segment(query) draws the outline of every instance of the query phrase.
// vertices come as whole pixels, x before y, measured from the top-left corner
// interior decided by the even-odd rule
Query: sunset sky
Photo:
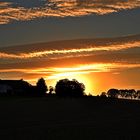
[[[32,0],[28,1],[14,0],[4,0],[0,2],[0,79],[23,79],[33,84],[35,84],[38,78],[44,77],[48,86],[50,85],[55,86],[56,81],[63,78],[76,79],[86,85],[86,94],[90,93],[95,95],[99,94],[103,91],[107,91],[109,88],[130,89],[140,89],[140,0]]]

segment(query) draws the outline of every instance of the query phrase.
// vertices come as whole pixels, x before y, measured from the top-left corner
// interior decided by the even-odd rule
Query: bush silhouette
[[[61,79],[63,80],[59,80],[56,85],[55,89],[56,95],[66,97],[79,97],[84,95],[84,93],[85,87],[83,83],[80,83],[76,80],[75,79],[71,80],[65,79]]]
[[[51,86],[49,86],[49,93],[47,94],[51,94],[49,95],[53,94],[54,88]]]

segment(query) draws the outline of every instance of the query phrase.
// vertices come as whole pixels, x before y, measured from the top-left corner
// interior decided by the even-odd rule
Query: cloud
[[[78,75],[87,75],[97,73],[95,74],[102,73],[106,73],[119,74],[123,71],[127,71],[131,69],[140,69],[140,35],[130,36],[117,38],[103,39],[88,39],[78,40],[60,41],[29,45],[21,46],[0,48],[0,77],[5,79],[7,78],[18,79],[23,78],[30,81],[36,81],[36,78],[43,77],[47,79],[52,80],[58,79],[66,77],[68,78],[75,77]]]
[[[121,42],[120,40],[118,40],[114,41],[113,39],[106,43],[106,40],[101,40],[102,44],[98,43],[97,44],[93,41],[89,40],[85,40],[84,42],[80,43],[81,42],[80,40],[75,43],[75,40],[74,42],[69,44],[69,40],[68,42],[64,42],[66,43],[64,48],[58,47],[58,48],[55,46],[61,46],[62,43],[61,42],[57,42],[57,44],[55,44],[46,43],[46,48],[42,49],[44,50],[34,50],[30,52],[25,52],[21,49],[22,52],[16,52],[0,51],[0,58],[3,60],[9,59],[13,59],[12,62],[17,61],[20,59],[20,61],[28,60],[29,61],[31,59],[59,59],[75,57],[85,57],[94,55],[99,54],[105,52],[105,53],[110,52],[116,52],[126,50],[128,50],[132,48],[139,48],[140,46],[140,38],[136,39],[133,39],[133,35],[132,37],[127,37],[131,40],[129,40],[126,38],[122,38]],[[47,45],[49,44],[50,45],[47,49]],[[66,46],[74,46],[72,47],[68,47]],[[29,48],[30,46],[29,44],[29,46],[27,45]],[[89,42],[89,43],[86,42],[90,41]],[[40,48],[41,49],[41,45]]]
[[[124,63],[126,64],[116,63],[90,63],[92,64],[78,65],[77,65],[73,67],[55,67],[45,68],[27,69],[13,69],[7,70],[9,69],[0,70],[0,76],[5,78],[8,77],[8,78],[11,77],[31,79],[35,78],[39,76],[40,77],[42,76],[46,78],[47,79],[57,79],[65,77],[68,77],[76,75],[96,73],[103,73],[107,72],[118,73],[121,71],[129,69],[140,68],[140,64],[130,64]]]
[[[6,24],[12,21],[21,21],[32,20],[37,18],[50,17],[62,17],[60,18],[71,16],[71,17],[84,16],[92,14],[102,15],[120,11],[120,10],[124,10],[137,8],[140,7],[140,1],[136,0],[106,0],[108,1],[104,0],[48,0],[44,5],[44,1],[41,2],[43,2],[42,6],[34,7],[30,8],[25,7],[24,5],[19,2],[17,5],[15,3],[1,2],[0,3],[0,24]]]

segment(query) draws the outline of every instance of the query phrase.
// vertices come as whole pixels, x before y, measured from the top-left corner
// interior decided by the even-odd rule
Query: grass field
[[[91,97],[75,99],[71,98],[64,98],[50,97],[18,98],[20,97],[12,98],[0,98],[0,140],[6,140],[4,139],[15,140],[42,140],[46,139],[53,140],[74,140],[72,139],[81,140],[108,139],[109,140],[123,140],[140,139],[140,101],[120,100],[106,99]]]

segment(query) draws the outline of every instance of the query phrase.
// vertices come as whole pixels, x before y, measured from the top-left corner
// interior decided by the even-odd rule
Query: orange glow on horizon
[[[116,80],[120,70],[124,70],[129,68],[131,69],[140,67],[140,64],[131,64],[111,63],[94,63],[92,64],[80,65],[76,65],[72,67],[58,67],[46,68],[26,69],[7,69],[0,70],[0,72],[6,72],[16,73],[16,78],[18,71],[20,74],[20,72],[24,74],[26,76],[22,76],[22,78],[32,84],[35,84],[38,79],[38,78],[42,77],[45,79],[48,86],[55,86],[56,82],[60,80],[61,79],[66,79],[64,78],[71,79],[69,80],[75,79],[84,84],[86,88],[85,92],[88,94],[90,93],[95,95],[101,93],[101,89],[106,89],[110,86],[120,85],[121,81],[117,82],[119,80]],[[109,77],[105,75],[107,75],[112,75]],[[111,78],[113,77],[116,77],[116,79]],[[108,79],[107,80],[107,81],[104,80]]]
[[[84,84],[86,88],[85,93],[88,94],[97,95],[101,93],[102,91],[106,91],[110,88],[113,88],[117,86],[119,88],[125,88],[125,84],[126,86],[129,82],[125,81],[125,78],[120,78],[119,79],[121,70],[126,70],[130,68],[131,69],[140,67],[140,64],[130,64],[104,63],[98,63],[94,64],[84,65],[79,65],[71,67],[58,67],[46,68],[26,69],[17,69],[1,70],[2,72],[9,73],[14,73],[15,71],[16,77],[16,79],[22,79],[26,80],[30,83],[34,85],[36,84],[37,80],[41,77],[43,77],[46,81],[47,86],[51,86],[55,87],[57,81],[58,81],[61,79],[66,79],[64,78],[71,79],[69,80],[75,79],[80,82]],[[22,76],[23,77],[17,75],[17,74],[21,72]],[[130,85],[129,87],[134,87]],[[12,76],[15,77],[15,75]]]
[[[68,79],[70,80],[75,79],[79,82],[84,84],[85,86],[85,92],[88,96],[89,92],[90,94],[94,94],[94,90],[96,83],[95,85],[94,80],[92,80],[88,77],[86,77],[88,76],[83,74],[76,72],[78,73],[67,72],[69,73],[65,73],[57,74],[57,77],[53,76],[48,77],[50,78],[44,76],[44,78],[46,81],[47,86],[51,86],[55,87],[55,86],[58,80],[59,81],[61,79]],[[31,80],[26,80],[29,82],[34,85],[36,84],[37,79],[29,79]]]
[[[32,72],[38,73],[43,73],[44,76],[43,76],[46,81],[47,85],[55,87],[57,81],[59,81],[61,79],[68,79],[70,80],[75,79],[84,84],[86,89],[85,88],[85,92],[88,96],[88,94],[96,95],[99,94],[99,89],[98,85],[99,81],[97,80],[98,78],[96,76],[92,78],[91,79],[91,74],[97,75],[95,73],[109,72],[111,70],[108,68],[113,67],[114,67],[113,64],[94,64],[92,65],[80,65],[76,67],[66,67],[60,68],[44,69],[46,68],[32,70]],[[29,82],[35,84],[37,80],[38,79],[30,79]],[[47,75],[49,70],[50,71],[52,72],[47,76],[46,77],[45,72]]]

